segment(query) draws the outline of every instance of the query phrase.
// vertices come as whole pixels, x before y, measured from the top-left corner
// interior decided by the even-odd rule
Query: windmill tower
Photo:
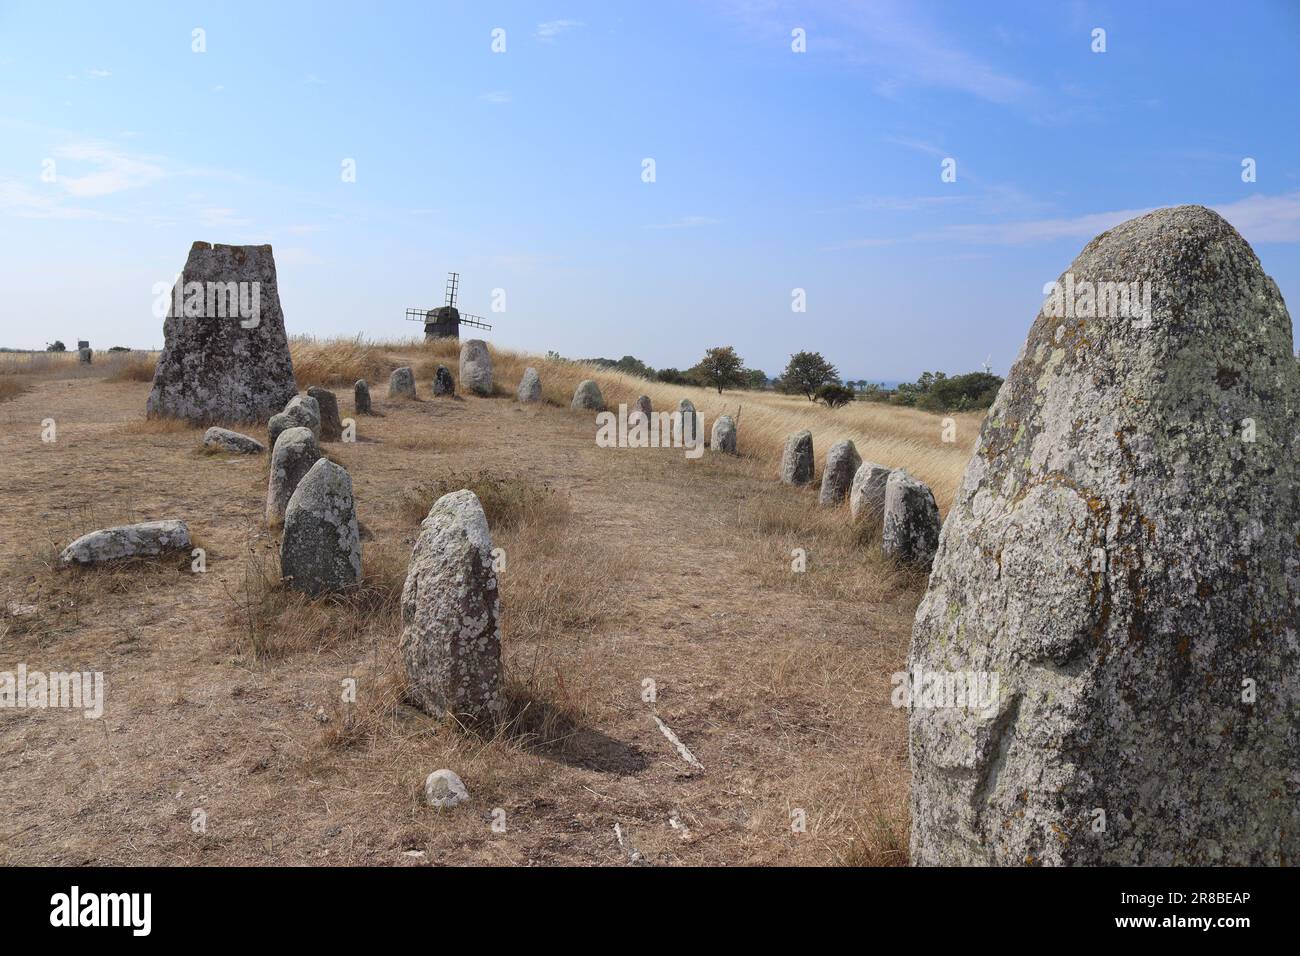
[[[432,309],[406,309],[406,318],[411,321],[423,321],[426,340],[445,338],[459,339],[459,326],[463,324],[491,331],[492,326],[480,316],[459,313],[456,303],[459,286],[459,273],[453,272],[448,274],[444,306]]]

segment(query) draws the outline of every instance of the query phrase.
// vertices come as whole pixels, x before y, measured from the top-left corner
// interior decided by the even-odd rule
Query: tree
[[[692,380],[686,374],[675,368],[670,367],[659,370],[656,375],[658,381],[669,384],[684,385],[688,385],[693,384]]]
[[[61,340],[56,340],[48,345],[47,346],[47,351],[52,352],[66,352],[66,346]]]
[[[855,401],[853,389],[844,385],[833,383],[822,384],[816,391],[815,397],[829,408],[834,409]]]
[[[745,380],[743,387],[753,390],[761,390],[767,387],[768,381],[766,373],[761,370],[755,369],[747,369],[742,373]]]
[[[745,384],[743,361],[736,353],[733,346],[708,348],[704,357],[691,371],[702,384],[715,388],[720,395],[725,388],[732,388]]]
[[[790,394],[803,394],[810,402],[816,400],[815,396],[817,389],[826,384],[838,383],[838,370],[819,353],[813,352],[798,352],[792,356],[779,381],[781,390]]]

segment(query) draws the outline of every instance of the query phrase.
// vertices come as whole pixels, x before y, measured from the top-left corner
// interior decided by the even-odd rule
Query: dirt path
[[[232,595],[241,591],[249,555],[271,546],[260,520],[265,495],[264,460],[203,457],[194,431],[153,431],[140,423],[147,385],[47,380],[0,408],[0,565],[6,600],[39,605],[35,622],[14,621],[0,640],[0,669],[103,671],[107,687],[104,719],[91,721],[65,711],[0,709],[0,863],[615,864],[629,860],[613,830],[655,864],[900,862],[905,839],[906,759],[904,715],[890,707],[888,673],[901,668],[914,593],[876,607],[816,599],[793,588],[765,586],[753,573],[753,542],[737,518],[751,497],[774,493],[766,471],[745,460],[687,460],[679,450],[599,450],[590,423],[556,407],[523,408],[505,399],[376,404],[385,417],[361,420],[358,443],[325,448],[353,475],[361,520],[372,536],[362,549],[409,549],[416,529],[397,504],[404,488],[438,473],[479,471],[529,476],[568,497],[567,559],[509,552],[501,598],[510,603],[513,574],[591,574],[603,602],[598,624],[507,651],[511,672],[532,671],[552,704],[583,715],[560,747],[516,740],[481,741],[398,706],[367,736],[346,746],[326,742],[339,723],[339,681],[357,674],[364,696],[396,641],[397,633],[357,633],[279,658],[255,661],[243,647]],[[188,557],[135,573],[83,578],[42,568],[70,538],[92,528],[151,517],[184,517],[209,558],[207,574],[191,574]],[[417,801],[424,775],[445,765],[458,770],[474,797],[470,805],[440,816]],[[690,767],[661,733],[655,715],[676,733],[704,768]],[[42,419],[56,421],[57,442],[41,442]]]

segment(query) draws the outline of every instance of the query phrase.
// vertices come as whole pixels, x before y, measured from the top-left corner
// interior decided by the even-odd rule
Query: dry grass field
[[[455,345],[294,341],[297,381],[335,387],[344,416],[352,415],[351,382],[369,379],[378,415],[358,418],[357,442],[324,447],[353,476],[363,534],[364,587],[346,597],[312,601],[279,586],[276,541],[263,522],[267,459],[203,454],[200,428],[144,418],[149,356],[25,365],[0,359],[0,568],[5,612],[0,621],[0,670],[103,671],[107,697],[101,721],[59,710],[0,710],[0,864],[622,864],[635,854],[653,865],[904,864],[908,852],[906,714],[890,706],[890,674],[901,669],[923,577],[882,560],[873,530],[852,528],[846,508],[818,509],[814,490],[783,487],[774,478],[784,436],[805,426],[813,432],[819,462],[833,441],[852,436],[864,458],[907,469],[932,486],[945,512],[978,432],[979,414],[957,415],[957,442],[942,443],[939,416],[863,403],[832,411],[799,398],[665,386],[572,363],[494,352],[498,398],[432,398],[428,389],[438,362],[457,370]],[[497,725],[470,729],[435,720],[405,704],[397,599],[420,520],[436,496],[465,486],[478,492],[507,563],[500,577],[508,709]],[[646,393],[661,410],[688,396],[707,420],[738,412],[740,457],[687,458],[680,449],[598,449],[592,418],[568,411],[574,386],[595,377],[612,407]],[[188,555],[86,571],[58,569],[57,552],[75,536],[110,523],[182,517],[207,555],[207,572],[193,573]],[[445,766],[464,778],[472,802],[442,814],[421,803],[424,776]],[[420,401],[387,400],[387,372],[404,363],[416,368]],[[512,396],[525,365],[538,367],[547,401],[523,407]],[[672,729],[702,765],[688,765],[661,732],[656,719]],[[791,571],[793,549],[807,550],[807,571]],[[43,420],[56,420],[57,441],[41,441]],[[356,680],[356,704],[341,701],[347,680]]]

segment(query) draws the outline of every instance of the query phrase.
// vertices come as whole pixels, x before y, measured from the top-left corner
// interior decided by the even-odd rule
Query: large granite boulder
[[[576,411],[590,410],[599,411],[605,410],[605,403],[598,385],[594,380],[589,379],[581,381],[576,388],[571,404],[571,410]]]
[[[519,385],[517,395],[518,401],[522,403],[533,403],[540,402],[542,398],[542,389],[539,376],[535,368],[527,367],[524,372]]]
[[[214,426],[207,429],[204,434],[203,441],[204,446],[207,450],[236,454],[260,454],[266,450],[263,444],[252,437],[224,428]]]
[[[400,644],[413,699],[426,712],[440,716],[449,712],[475,721],[500,710],[501,648],[498,590],[487,521],[477,496],[467,489],[439,497],[422,524],[413,552],[402,596],[403,633]]]
[[[881,546],[884,556],[915,565],[927,571],[931,568],[938,545],[941,528],[940,514],[931,489],[900,468],[892,472],[886,480]]]
[[[340,441],[342,434],[342,426],[337,397],[332,391],[319,386],[310,386],[307,390],[307,396],[315,400],[318,407],[320,422],[320,429],[319,438],[323,441]]]
[[[301,480],[322,455],[317,438],[308,428],[298,426],[288,428],[278,436],[272,450],[266,508],[266,520],[273,525],[282,521],[290,498]]]
[[[271,246],[235,246],[195,242],[172,295],[164,323],[164,347],[157,365],[146,411],[150,417],[178,417],[199,425],[215,422],[264,422],[297,392],[278,294],[276,271]]]
[[[290,587],[313,596],[328,592],[338,592],[359,584],[361,577],[361,546],[351,479],[345,468],[321,457],[311,467],[298,484],[287,504],[280,552],[282,576]]]
[[[729,415],[722,415],[715,422],[712,429],[710,445],[713,451],[733,455],[737,454],[737,427],[735,419]]]
[[[886,485],[892,469],[874,462],[865,461],[858,467],[851,484],[849,497],[851,517],[854,522],[869,520],[876,523],[882,522],[885,507]]]
[[[66,547],[60,555],[61,563],[65,565],[87,565],[126,558],[158,556],[169,551],[191,549],[191,540],[186,523],[180,520],[169,519],[144,522],[98,530],[79,537]]]
[[[944,527],[927,594],[917,612],[910,655],[911,673],[996,675],[997,689],[978,710],[911,699],[912,861],[917,864],[1278,865],[1300,861],[1300,483],[1297,472],[1300,402],[1290,319],[1280,294],[1247,243],[1217,213],[1185,205],[1144,215],[1101,234],[1083,248],[1040,313],[987,418]]]
[[[819,504],[825,506],[840,504],[849,496],[851,485],[861,463],[861,458],[852,440],[845,440],[832,445],[827,454],[819,496]]]
[[[478,339],[470,339],[462,343],[459,364],[459,377],[462,389],[477,395],[487,397],[492,395],[494,390],[492,360],[486,342]]]
[[[780,470],[780,480],[786,484],[805,485],[811,482],[814,472],[814,460],[813,437],[810,431],[802,430],[789,436],[784,447]]]

